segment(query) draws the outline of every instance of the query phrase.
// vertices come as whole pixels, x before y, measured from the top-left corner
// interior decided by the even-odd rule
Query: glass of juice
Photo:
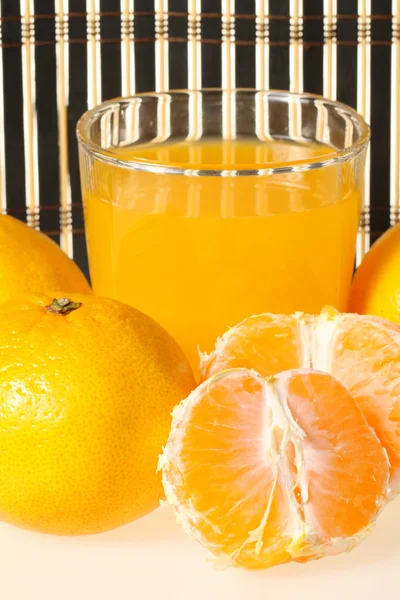
[[[328,304],[345,311],[353,269],[360,209],[362,205],[365,157],[369,138],[369,127],[351,107],[313,95],[274,91],[236,90],[203,90],[144,94],[109,101],[84,114],[78,124],[82,188],[91,278],[94,292],[129,303],[157,320],[177,339],[194,367],[198,368],[198,351],[211,351],[218,336],[245,317],[262,312],[289,313],[296,311],[316,312]]]

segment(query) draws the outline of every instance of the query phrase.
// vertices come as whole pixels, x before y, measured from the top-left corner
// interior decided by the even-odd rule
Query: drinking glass
[[[370,128],[351,107],[315,95],[273,91],[211,89],[200,91],[176,91],[144,94],[108,101],[84,114],[78,124],[82,188],[91,278],[94,292],[129,303],[154,318],[177,339],[197,372],[199,361],[199,350],[209,352],[228,327],[251,315],[264,312],[289,313],[296,311],[316,312],[328,304],[345,311],[352,276],[360,209],[363,199],[364,168]]]

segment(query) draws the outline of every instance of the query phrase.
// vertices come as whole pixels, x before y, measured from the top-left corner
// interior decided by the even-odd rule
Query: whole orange
[[[0,303],[22,293],[41,293],[58,289],[66,289],[71,292],[90,293],[90,288],[84,276],[75,263],[46,235],[29,227],[22,222],[8,215],[0,215]]]
[[[356,271],[350,293],[350,300],[349,307],[352,312],[380,316],[400,324],[400,223],[388,230],[375,242]]]
[[[171,336],[149,317],[129,306],[110,299],[73,294],[56,302],[48,296],[29,297],[6,302],[0,308],[0,518],[16,525],[39,531],[65,535],[97,533],[122,525],[154,509],[162,496],[161,478],[156,472],[158,456],[168,436],[172,409],[196,384],[185,356]]]

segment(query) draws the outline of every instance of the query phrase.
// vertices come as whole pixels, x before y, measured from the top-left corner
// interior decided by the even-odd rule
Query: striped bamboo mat
[[[400,217],[400,0],[0,0],[0,210],[14,214],[49,233],[86,269],[86,260],[75,132],[76,121],[83,112],[107,98],[151,90],[163,91],[176,88],[235,87],[277,88],[320,93],[354,106],[371,124],[373,133],[366,173],[366,195],[359,236],[358,260],[381,232]]]

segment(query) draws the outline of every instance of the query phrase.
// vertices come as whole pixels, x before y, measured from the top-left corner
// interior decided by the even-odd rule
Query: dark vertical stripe
[[[105,41],[101,45],[102,83],[102,99],[104,100],[116,97],[121,95],[121,45],[120,41],[121,35],[121,18],[119,14],[101,15],[101,39]],[[100,0],[100,12],[110,12],[119,13],[120,7],[120,2],[115,0]]]
[[[188,83],[187,68],[188,53],[187,52],[187,44],[183,42],[184,39],[187,38],[187,16],[186,15],[169,15],[169,37],[171,40],[169,43],[169,84],[171,89],[180,89],[187,88]],[[169,11],[180,11],[180,3],[169,1]],[[178,38],[182,41],[173,41]],[[187,2],[185,10],[187,12]]]
[[[155,90],[155,44],[151,41],[155,36],[155,25],[154,16],[138,15],[135,18],[135,42],[136,40],[135,53],[136,89],[137,93]],[[135,0],[135,10],[139,13],[154,10],[154,2],[149,2],[149,0]]]
[[[187,65],[187,44],[170,42],[169,45],[169,85],[171,89],[186,89],[188,85],[188,77],[186,65]]]
[[[6,161],[6,187],[8,206],[10,213],[26,221],[25,196],[25,171],[24,148],[23,115],[22,70],[22,64],[21,47],[15,47],[4,47],[3,52],[3,74],[4,96],[5,145]],[[21,44],[21,23],[19,19],[11,21],[4,20],[2,26],[3,44]],[[8,17],[19,16],[19,2],[1,2],[1,17]]]
[[[304,91],[313,93],[322,94],[323,90],[323,18],[311,19],[306,18],[312,16],[317,16],[321,17],[323,13],[323,0],[307,0],[303,2],[304,16],[304,41],[306,42],[304,50],[303,68],[304,74]],[[319,44],[317,46],[307,46],[307,43]]]
[[[270,21],[270,39],[271,43],[270,54],[270,87],[273,89],[289,89],[290,82],[289,65],[289,19],[276,19],[272,18]],[[270,16],[289,16],[289,0],[270,0]]]
[[[390,226],[390,109],[391,65],[391,46],[373,46],[371,54],[371,128],[372,132],[371,153],[371,244]],[[372,39],[391,40],[391,20],[382,21],[372,21]],[[372,9],[381,14],[391,15],[391,0],[380,0],[372,3]]]
[[[202,45],[202,83],[203,87],[221,87],[222,78],[221,71],[221,31],[222,21],[220,16],[207,16],[211,13],[221,13],[221,0],[203,0],[202,5],[202,10],[203,16],[201,20],[201,36],[210,42]]]
[[[356,24],[357,24],[358,6],[358,0],[338,0],[337,5],[338,15],[348,15],[356,17],[352,21],[356,20]]]
[[[255,46],[238,46],[237,49],[236,62],[237,82],[237,87],[244,88],[248,87],[250,88],[254,88],[256,84],[255,67]]]
[[[357,20],[357,0],[338,0],[337,5],[338,11],[338,15],[354,15],[354,18],[348,19],[338,19],[338,36],[337,65],[338,70],[337,83],[337,99],[354,107],[357,106]],[[340,44],[340,42],[351,42],[353,45]]]
[[[74,226],[76,233],[74,233],[74,258],[87,277],[89,277],[89,269],[87,252],[86,243],[84,232],[84,220],[82,208],[79,204],[73,208],[72,214]]]
[[[187,12],[188,8],[188,4],[187,0],[169,0],[169,11],[186,12]]]
[[[236,79],[237,87],[255,87],[256,83],[255,66],[256,55],[255,52],[255,18],[247,19],[240,18],[241,14],[251,16],[255,16],[255,0],[249,0],[246,3],[236,2],[236,11],[239,16],[236,20],[236,39],[239,43],[236,47]],[[241,42],[252,44],[250,45],[241,45]]]
[[[372,14],[392,15],[392,0],[372,0],[371,4]]]
[[[390,188],[390,163],[389,159],[390,149],[390,111],[384,108],[390,106],[390,48],[382,47],[373,47],[372,54],[371,117],[371,128],[372,132],[371,147],[371,233],[381,233],[389,226]],[[374,234],[372,242],[377,238]]]
[[[37,42],[52,42],[51,45],[39,45],[35,47],[36,91],[36,100],[38,135],[39,196],[41,209],[40,216],[40,226],[42,230],[49,232],[59,230],[59,215],[57,210],[46,210],[46,206],[58,204],[59,198],[59,157],[58,134],[57,97],[56,66],[55,28],[55,18],[37,19],[35,21],[35,38]],[[36,2],[35,9],[37,15],[39,8]],[[42,4],[40,9],[46,8]]]
[[[73,212],[73,227],[77,228],[77,214],[82,215],[78,157],[76,135],[76,124],[81,115],[87,110],[87,56],[86,35],[86,19],[84,14],[77,16],[71,16],[69,20],[69,34],[70,38],[69,53],[69,92],[68,125],[69,146],[68,151],[72,200],[73,204],[79,206]],[[74,255],[75,259],[81,267],[85,267],[86,263],[85,255],[81,249],[82,244],[77,245],[77,236],[74,235]],[[69,5],[70,13],[78,12],[85,13],[82,0],[70,0]]]
[[[74,234],[74,258],[77,263],[88,279],[90,280],[90,276],[88,262],[87,250],[86,241],[84,233],[80,232]]]

